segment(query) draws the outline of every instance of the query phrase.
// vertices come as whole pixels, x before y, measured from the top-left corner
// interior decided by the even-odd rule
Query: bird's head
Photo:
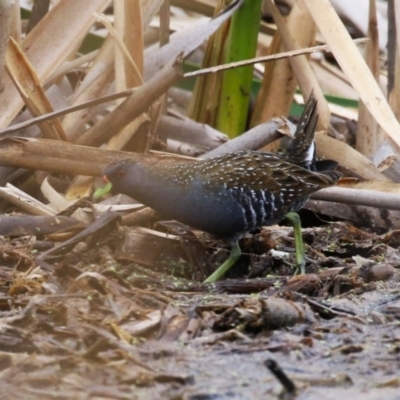
[[[143,182],[143,167],[140,163],[129,160],[123,160],[111,164],[105,167],[102,172],[103,180],[112,184],[112,193],[124,193],[129,195],[133,187],[139,187]]]

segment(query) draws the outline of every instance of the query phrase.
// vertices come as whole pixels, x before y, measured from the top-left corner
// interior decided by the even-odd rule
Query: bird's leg
[[[236,262],[239,258],[241,254],[241,250],[239,245],[237,241],[231,246],[231,251],[229,256],[227,260],[203,282],[206,283],[213,283],[220,279]]]
[[[301,222],[299,216],[296,212],[288,212],[285,216],[291,223],[293,227],[294,233],[296,260],[297,268],[296,272],[297,274],[300,268],[301,274],[305,274],[306,259],[301,229]]]

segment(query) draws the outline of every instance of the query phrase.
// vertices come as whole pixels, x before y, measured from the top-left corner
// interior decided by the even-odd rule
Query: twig
[[[318,45],[320,46],[309,47],[309,48],[292,51],[284,52],[272,55],[250,59],[242,61],[226,64],[220,65],[191,72],[184,74],[183,78],[188,78],[203,75],[210,73],[214,73],[244,66],[276,60],[313,53],[319,51],[325,51],[329,50],[329,45]],[[353,41],[357,44],[364,44],[370,40],[366,38],[360,38]]]
[[[7,134],[18,131],[24,128],[64,115],[87,108],[91,107],[108,102],[121,98],[130,96],[136,89],[129,89],[124,91],[105,96],[76,105],[46,114],[40,116],[18,124],[16,124],[5,129],[0,131],[0,138],[7,136]]]

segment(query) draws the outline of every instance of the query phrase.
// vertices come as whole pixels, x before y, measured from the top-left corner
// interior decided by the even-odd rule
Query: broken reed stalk
[[[355,205],[395,210],[400,210],[400,195],[397,193],[391,193],[360,189],[355,189],[339,187],[332,187],[324,189],[312,194],[311,198],[315,200],[321,200],[341,203]]]

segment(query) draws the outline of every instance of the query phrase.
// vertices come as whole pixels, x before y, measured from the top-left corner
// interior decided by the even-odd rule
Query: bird
[[[220,279],[235,263],[241,255],[239,240],[245,233],[253,231],[258,227],[276,224],[288,217],[294,226],[296,259],[302,273],[305,273],[305,257],[302,242],[300,221],[296,212],[301,209],[311,194],[319,190],[336,184],[341,174],[335,170],[336,162],[327,160],[317,161],[314,140],[316,124],[318,120],[317,101],[312,93],[304,109],[291,144],[286,152],[272,153],[248,150],[238,151],[211,158],[190,162],[181,162],[165,165],[145,165],[144,163],[123,159],[106,166],[103,171],[104,178],[112,184],[112,192],[125,194],[150,207],[162,215],[211,234],[230,243],[231,251],[228,259],[204,281],[210,284]]]

